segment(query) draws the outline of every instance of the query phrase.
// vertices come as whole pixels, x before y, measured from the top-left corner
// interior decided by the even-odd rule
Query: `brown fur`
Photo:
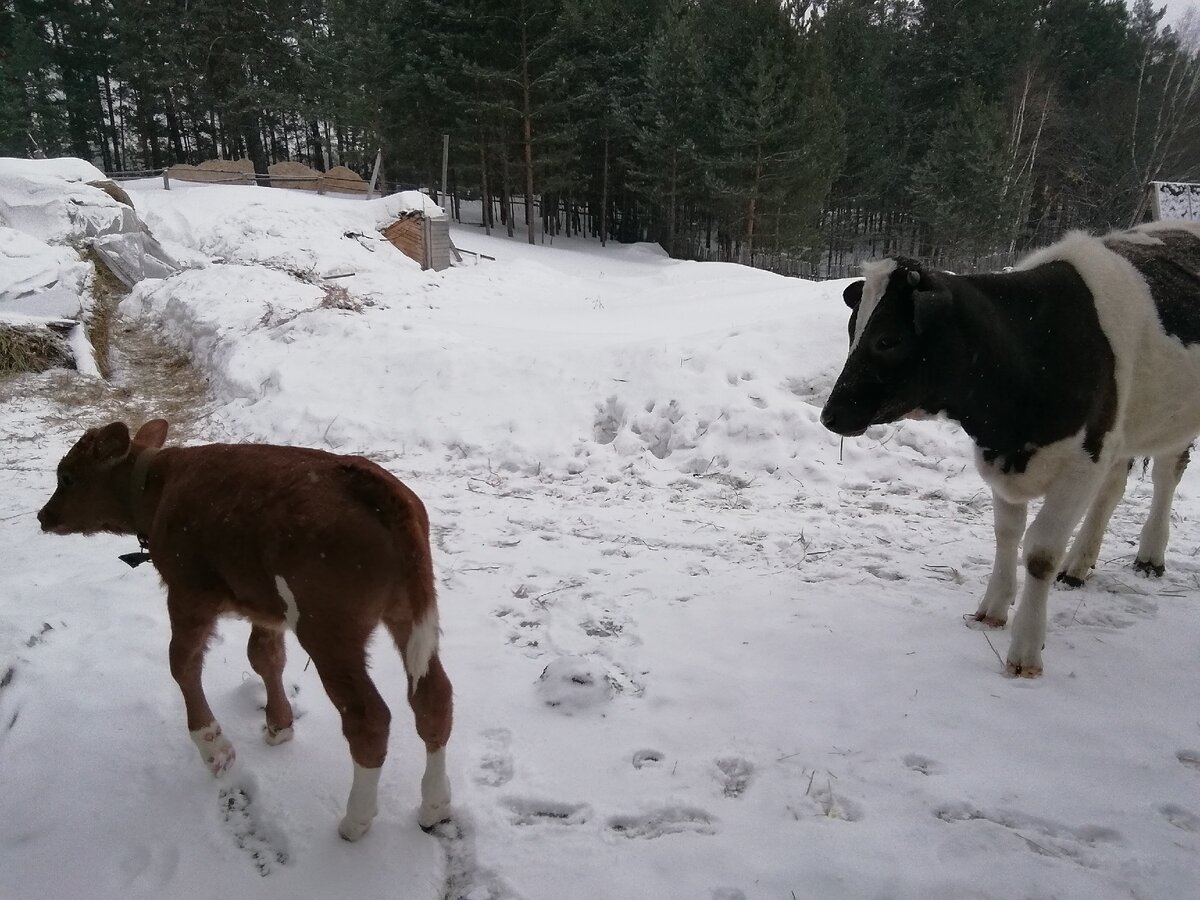
[[[373,629],[382,621],[404,656],[413,627],[437,611],[427,512],[418,497],[390,473],[367,459],[304,448],[261,445],[215,445],[163,448],[150,458],[143,485],[135,485],[135,460],[163,445],[168,425],[160,419],[146,423],[132,440],[123,422],[88,430],[58,464],[59,486],[38,516],[44,530],[58,534],[108,532],[134,535],[143,524],[151,558],[165,585],[171,627],[170,668],[184,695],[189,732],[217,725],[200,686],[203,657],[218,615],[235,614],[251,621],[248,660],[267,686],[266,733],[268,743],[292,726],[293,714],[282,685],[287,605],[275,580],[281,577],[295,599],[295,633],[339,713],[354,762],[366,768],[378,768],[386,757],[390,714],[367,671],[366,644]],[[419,734],[430,753],[442,749],[450,736],[452,713],[451,688],[434,646],[427,673],[407,691]]]

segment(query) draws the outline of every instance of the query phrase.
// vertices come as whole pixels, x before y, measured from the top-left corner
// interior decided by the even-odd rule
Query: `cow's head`
[[[128,427],[121,421],[103,427],[88,429],[62,459],[57,468],[57,487],[37,516],[43,530],[57,534],[93,534],[99,532],[130,533],[132,529],[132,491],[130,466],[122,464],[128,460],[134,447],[162,447],[168,426],[164,420],[156,419],[144,425],[132,439]]]
[[[932,336],[946,319],[952,301],[949,290],[936,273],[925,272],[915,260],[889,259],[864,265],[864,279],[851,284],[842,295],[851,312],[849,324],[850,348],[848,358],[820,417],[824,426],[846,437],[861,434],[871,425],[894,421],[922,409],[928,410],[929,374],[928,358]]]

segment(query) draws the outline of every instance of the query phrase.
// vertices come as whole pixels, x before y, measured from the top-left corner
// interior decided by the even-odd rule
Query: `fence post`
[[[169,178],[168,169],[164,168],[162,171],[162,177],[165,190],[170,190],[170,182]]]

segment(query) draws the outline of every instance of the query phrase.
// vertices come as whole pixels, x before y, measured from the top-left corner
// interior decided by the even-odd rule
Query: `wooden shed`
[[[383,229],[383,234],[386,239],[409,257],[420,263],[423,269],[445,270],[451,263],[452,246],[449,234],[449,217],[445,214],[429,216],[419,210],[412,210],[401,214],[398,219]]]

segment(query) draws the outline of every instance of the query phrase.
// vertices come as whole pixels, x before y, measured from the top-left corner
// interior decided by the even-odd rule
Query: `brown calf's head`
[[[59,534],[110,532],[124,534],[133,533],[131,467],[128,463],[134,448],[160,448],[165,440],[168,424],[165,420],[155,419],[143,425],[131,440],[129,428],[122,422],[115,422],[103,427],[88,429],[62,459],[57,468],[57,487],[50,499],[37,515],[43,531]]]

